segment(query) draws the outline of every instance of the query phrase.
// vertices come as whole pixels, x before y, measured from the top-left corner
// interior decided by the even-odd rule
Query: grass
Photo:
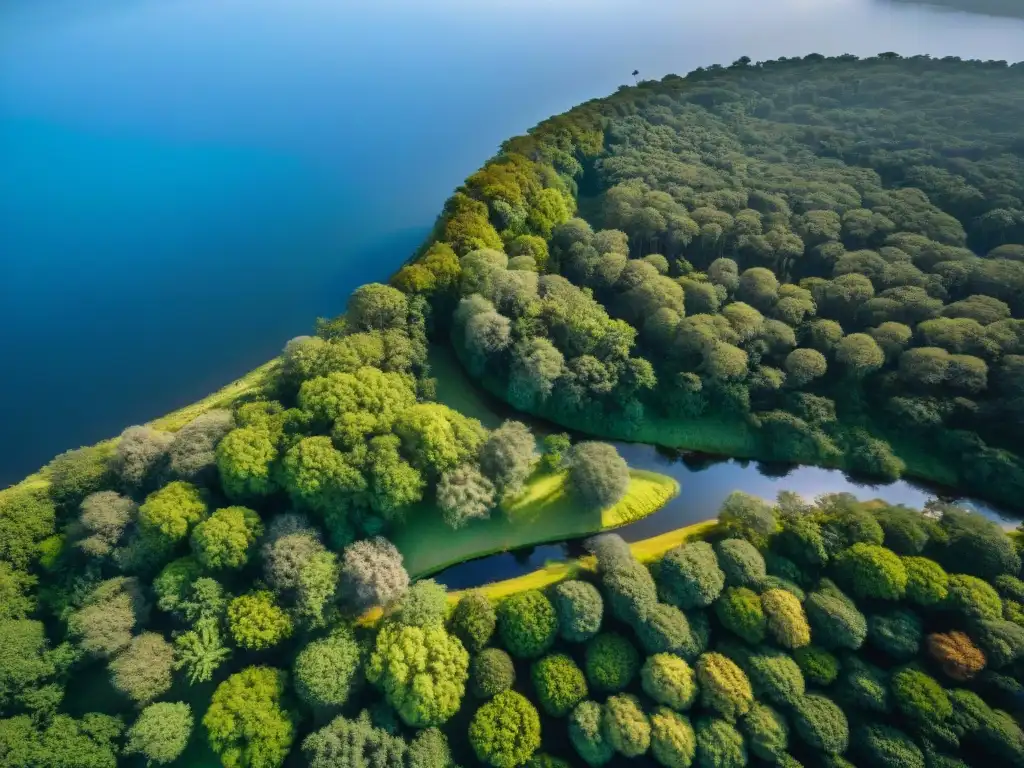
[[[589,535],[621,526],[653,513],[679,492],[678,483],[672,478],[650,471],[632,470],[630,484],[623,499],[608,509],[588,511],[580,508],[568,492],[565,473],[540,473],[532,478],[521,495],[485,520],[475,521],[458,530],[453,530],[444,522],[438,509],[432,504],[423,503],[411,510],[405,525],[391,538],[403,555],[406,568],[412,578],[422,578],[457,563],[483,556],[533,545]]]

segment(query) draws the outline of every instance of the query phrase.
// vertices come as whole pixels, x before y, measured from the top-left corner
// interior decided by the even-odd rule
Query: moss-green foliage
[[[774,589],[780,589],[791,593],[801,602],[806,599],[806,593],[800,586],[793,582],[783,578],[769,575],[764,578],[758,586],[762,592]]]
[[[535,753],[525,765],[525,768],[571,768],[570,764],[565,761],[543,753]]]
[[[654,700],[674,710],[682,711],[690,708],[697,696],[698,690],[693,669],[684,659],[669,653],[659,653],[647,657],[641,670],[641,683],[644,692]]]
[[[822,532],[828,551],[833,554],[859,544],[882,545],[885,533],[874,515],[869,511],[857,505],[856,500],[846,494],[836,494],[825,498],[819,507],[828,506],[828,517],[822,525]]]
[[[877,766],[884,768],[925,768],[926,764],[924,756],[920,749],[908,735],[897,729],[883,724],[870,724],[859,729],[855,732],[853,740],[853,750],[866,765]]]
[[[756,645],[763,641],[766,633],[767,623],[759,595],[746,587],[728,587],[714,605],[715,613],[724,627],[749,643]]]
[[[756,587],[766,576],[766,567],[764,558],[758,550],[749,542],[742,539],[726,539],[715,544],[714,548],[717,556],[718,563],[725,576],[726,585],[733,586]]]
[[[698,636],[691,629],[690,624],[684,613],[675,606],[664,603],[656,603],[646,610],[642,618],[633,622],[635,631],[645,652],[649,654],[664,652],[674,652],[688,659],[694,659],[703,649],[703,644]]]
[[[361,681],[364,649],[356,639],[351,629],[343,624],[335,628],[328,637],[310,643],[298,653],[294,664],[293,673],[296,692],[308,704],[314,707],[340,707],[346,703]]]
[[[1021,566],[1021,561],[1012,543],[999,526],[980,515],[956,507],[946,506],[939,523],[944,534],[944,540],[939,553],[939,561],[947,568],[984,579],[993,579],[999,575],[1019,573]]]
[[[846,707],[870,712],[887,713],[891,708],[891,701],[888,672],[852,654],[848,654],[843,658],[841,675],[835,686],[835,695]]]
[[[576,580],[568,580],[556,585],[550,595],[558,618],[559,635],[568,642],[586,642],[599,631],[603,616],[603,598],[595,586],[587,582]]]
[[[658,707],[650,715],[651,733],[651,753],[657,762],[665,768],[688,768],[694,759],[696,750],[696,737],[692,726],[688,718],[666,707]]]
[[[738,665],[728,657],[718,653],[703,653],[697,661],[695,669],[703,706],[714,710],[731,723],[748,712],[753,702],[753,691],[748,677]]]
[[[868,620],[868,643],[897,660],[907,660],[918,654],[923,636],[922,623],[920,617],[912,611],[897,609],[885,613],[872,615]]]
[[[700,768],[743,768],[747,763],[747,751],[742,734],[730,722],[708,716],[697,721],[695,728],[697,748],[697,760],[696,765]]]
[[[413,626],[426,627],[443,625],[448,611],[447,592],[445,587],[431,579],[416,581],[399,600],[392,614],[392,618],[399,623]]]
[[[247,668],[231,676],[217,687],[203,721],[211,747],[226,768],[257,768],[282,765],[294,738],[294,725],[284,705],[287,678],[284,672],[267,667],[257,666]]]
[[[198,523],[192,531],[191,540],[193,550],[198,561],[205,567],[212,570],[227,569],[239,569],[245,565],[258,538],[263,535],[263,524],[258,514],[252,510],[244,507],[234,506],[216,510],[210,517]]]
[[[799,599],[789,591],[778,589],[769,589],[761,595],[762,607],[766,616],[768,632],[776,642],[785,647],[793,649],[807,645],[811,639],[811,634],[807,616]]]
[[[746,735],[749,748],[754,755],[769,762],[777,762],[787,749],[789,729],[785,719],[779,711],[760,703],[755,703],[741,721],[741,729]]]
[[[920,724],[934,724],[947,719],[952,713],[952,705],[948,696],[936,680],[918,669],[909,667],[896,671],[891,677],[891,689],[895,705],[906,717]]]
[[[41,492],[12,488],[0,493],[0,558],[7,561],[17,568],[26,569],[36,558],[38,545],[48,537],[54,535],[56,515],[53,501]]]
[[[469,740],[477,757],[481,762],[496,768],[513,768],[524,764],[541,745],[541,727],[537,709],[523,696],[513,691],[504,691],[483,705],[474,715],[469,727]]]
[[[495,609],[485,595],[474,591],[466,594],[460,599],[453,612],[451,619],[451,630],[463,643],[470,652],[479,652],[491,639],[494,633],[497,621]]]
[[[948,594],[949,577],[944,569],[937,563],[927,558],[914,556],[902,558],[907,575],[906,598],[910,601],[924,607],[934,606],[944,601]]]
[[[200,489],[188,483],[175,481],[149,495],[139,509],[139,521],[144,530],[150,531],[173,543],[181,540],[187,537],[191,528],[204,519],[208,512],[208,506]]]
[[[832,754],[842,754],[847,748],[849,737],[849,725],[845,715],[838,705],[830,699],[820,694],[808,694],[796,702],[792,711],[794,729],[799,738],[811,747],[820,751]]]
[[[549,599],[536,589],[511,596],[499,605],[497,616],[498,632],[505,647],[514,656],[525,658],[536,658],[548,650],[554,641],[558,625],[554,609]]]
[[[997,669],[1011,664],[1024,656],[1024,627],[1012,622],[1001,620],[981,620],[972,631],[974,636],[985,653],[989,667]]]
[[[934,524],[929,521],[918,511],[906,508],[889,506],[877,511],[876,518],[884,533],[884,545],[898,554],[905,556],[915,556],[923,552],[929,540],[929,527]]]
[[[658,596],[655,582],[647,568],[636,560],[630,559],[616,565],[602,574],[602,586],[612,615],[618,620],[628,624],[633,624],[643,620],[646,615],[654,608],[658,601]]]
[[[262,650],[278,644],[291,635],[293,628],[293,621],[275,602],[273,596],[269,591],[261,590],[237,597],[229,603],[227,615],[229,631],[236,644],[243,648],[254,650]]]
[[[805,694],[805,679],[799,667],[792,657],[787,653],[766,645],[754,650],[730,647],[729,652],[747,673],[756,696],[778,706],[790,706]]]
[[[827,562],[828,554],[820,526],[813,521],[805,517],[798,517],[785,520],[773,544],[780,554],[796,563],[803,568],[812,569],[819,568]]]
[[[602,729],[603,706],[595,701],[584,701],[575,708],[569,718],[569,739],[576,752],[588,766],[601,766],[610,761],[614,753],[613,747],[607,740]]]
[[[806,680],[817,686],[829,686],[836,680],[840,671],[840,662],[833,654],[818,646],[810,645],[796,650],[793,655]]]
[[[899,557],[890,550],[880,546],[866,543],[857,543],[839,554],[834,563],[836,573],[842,584],[857,597],[894,600],[902,598],[907,586],[907,576],[905,568]]]
[[[538,703],[543,711],[553,717],[564,717],[587,696],[588,691],[586,681],[583,673],[572,659],[566,654],[553,654],[534,662],[531,667],[531,676]]]
[[[113,474],[113,448],[107,443],[64,452],[55,458],[43,469],[43,474],[49,481],[49,495],[53,502],[64,509],[69,510],[76,506],[88,495],[112,486]]]
[[[651,741],[651,725],[637,698],[628,694],[616,694],[608,698],[603,708],[601,726],[605,738],[615,751],[624,756],[631,758],[641,756],[649,750]]]
[[[1000,596],[1007,600],[1012,600],[1018,603],[1024,603],[1024,581],[1012,575],[1003,574],[995,578],[992,583]]]
[[[586,677],[591,687],[597,692],[616,692],[625,689],[636,675],[640,665],[639,655],[634,645],[625,637],[617,633],[603,633],[598,635],[587,644],[585,652],[585,665]]]
[[[511,657],[503,650],[496,648],[487,648],[472,657],[469,669],[471,690],[474,696],[483,699],[490,698],[503,691],[511,688],[515,681],[515,668]]]
[[[719,511],[719,524],[727,535],[745,540],[759,547],[763,545],[769,536],[777,531],[777,523],[771,506],[761,499],[741,491],[733,491],[723,503]]]
[[[948,592],[945,602],[945,606],[964,615],[967,619],[975,621],[1000,619],[1002,614],[1002,604],[996,590],[986,582],[979,578],[963,574],[954,574],[949,576],[948,585]]]
[[[695,608],[707,607],[717,599],[725,584],[725,576],[718,564],[717,558],[711,545],[704,542],[693,542],[676,548],[667,553],[659,564],[657,575],[659,591],[667,601],[684,610]]]
[[[805,604],[808,620],[815,641],[827,649],[843,648],[853,650],[860,648],[867,635],[867,621],[850,600],[837,591],[816,591],[809,595]]]
[[[193,728],[193,717],[189,705],[181,702],[159,702],[145,708],[128,732],[125,754],[139,754],[147,759],[151,765],[162,765],[171,763],[179,757],[186,747]]]

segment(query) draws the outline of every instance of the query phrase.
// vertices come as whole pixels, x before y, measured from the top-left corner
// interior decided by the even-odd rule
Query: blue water
[[[316,316],[339,312],[351,287],[387,276],[426,233],[446,195],[506,138],[583,100],[614,91],[635,67],[648,78],[748,55],[756,59],[811,52],[872,54],[882,50],[1016,60],[1024,57],[1024,23],[882,0],[722,0],[713,4],[666,0],[490,0],[288,0],[5,0],[0,6],[0,442],[0,485],[15,480],[61,450],[95,441],[198,398],[268,358],[291,336],[308,331]]]

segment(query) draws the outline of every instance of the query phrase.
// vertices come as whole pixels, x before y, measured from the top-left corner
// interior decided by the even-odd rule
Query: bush
[[[809,644],[811,637],[809,624],[800,601],[790,592],[779,589],[771,589],[762,594],[761,599],[767,622],[767,629],[777,643],[787,648],[794,649]]]
[[[620,563],[602,574],[602,585],[612,615],[620,621],[630,624],[643,620],[648,612],[655,607],[658,602],[657,587],[649,571],[645,566],[634,559],[630,559]]]
[[[229,605],[227,614],[229,630],[236,644],[243,648],[251,650],[261,650],[275,646],[291,635],[293,628],[292,619],[275,603],[273,594],[268,591],[256,591],[233,599]]]
[[[983,620],[978,623],[974,631],[979,644],[985,652],[990,666],[996,669],[1009,665],[1024,656],[1024,628],[1012,622],[1000,620]]]
[[[930,634],[927,639],[928,654],[940,665],[946,675],[958,681],[967,681],[977,675],[986,665],[986,656],[964,632],[952,631],[948,633],[938,633]]]
[[[498,632],[507,650],[514,656],[522,658],[535,658],[545,653],[551,646],[555,639],[557,628],[557,621],[553,606],[546,596],[538,590],[531,590],[510,596],[500,604],[497,613]]]
[[[952,705],[947,694],[933,678],[913,667],[908,667],[898,671],[892,676],[890,685],[895,705],[905,716],[919,724],[926,725],[938,723],[947,719],[952,713]]]
[[[800,668],[794,659],[784,652],[767,646],[763,646],[754,651],[743,649],[742,653],[736,655],[736,660],[746,671],[756,695],[780,706],[790,706],[805,694],[805,680]]]
[[[162,636],[154,632],[145,632],[133,638],[126,649],[121,652],[109,665],[113,687],[139,705],[146,705],[166,692],[172,685],[172,667],[174,659],[173,647]]]
[[[896,554],[881,546],[863,543],[857,543],[839,554],[835,561],[835,570],[840,580],[858,597],[867,598],[898,600],[904,595],[908,578],[904,565]]]
[[[900,555],[907,556],[921,555],[929,539],[929,535],[924,516],[918,511],[901,507],[893,507],[889,506],[877,511],[876,518],[883,531],[885,546]]]
[[[729,658],[719,653],[705,653],[698,659],[695,667],[698,684],[700,689],[702,706],[712,709],[731,722],[748,711],[753,703],[753,693],[750,681],[740,667]]]
[[[788,743],[788,727],[784,718],[778,711],[766,705],[755,702],[746,716],[742,719],[741,726],[746,735],[750,750],[756,756],[771,763],[777,763],[781,757],[785,754]]]
[[[858,649],[863,643],[867,635],[867,623],[865,618],[853,605],[851,601],[826,592],[818,591],[810,594],[805,604],[808,620],[815,640],[824,647],[830,649],[846,648],[852,650]]]
[[[961,612],[970,621],[996,620],[1002,619],[1002,603],[997,593],[993,587],[981,579],[973,576],[962,574],[954,574],[948,577],[948,592],[945,603],[949,609]]]
[[[793,721],[796,733],[804,742],[814,749],[831,754],[841,754],[847,750],[849,736],[849,728],[847,719],[843,712],[830,698],[817,694],[808,694],[796,702],[793,709]]]
[[[559,583],[552,590],[551,599],[557,615],[560,637],[569,642],[584,642],[596,635],[600,628],[603,616],[603,600],[598,589],[588,582],[576,580],[570,580]]]
[[[674,652],[688,659],[696,658],[702,649],[698,640],[691,631],[689,623],[685,615],[675,606],[663,603],[655,603],[641,620],[632,622],[645,653]]]
[[[650,716],[651,732],[651,752],[656,761],[666,768],[688,768],[694,759],[696,750],[696,740],[694,731],[688,719],[666,707],[657,707]]]
[[[742,735],[735,727],[726,721],[711,717],[699,719],[696,725],[697,764],[698,768],[742,768],[747,765],[747,752]]]
[[[447,591],[444,585],[439,584],[431,578],[415,582],[410,588],[399,600],[393,615],[394,620],[402,624],[421,627],[440,626],[444,624],[448,608]]]
[[[583,673],[571,658],[564,654],[553,654],[534,662],[531,668],[531,675],[540,708],[551,717],[564,717],[587,696],[587,685]]]
[[[718,597],[724,587],[725,577],[718,563],[714,550],[710,544],[698,541],[682,545],[669,551],[658,564],[657,580],[664,599],[683,610],[710,606]]]
[[[827,551],[832,555],[860,543],[881,546],[884,539],[884,532],[874,515],[862,507],[850,494],[828,494],[823,500],[819,500],[819,508],[824,507],[826,517],[821,527]]]
[[[464,694],[468,673],[469,657],[460,641],[439,626],[423,628],[387,622],[378,634],[366,668],[367,679],[382,690],[388,703],[395,709],[406,724],[415,727],[428,727],[443,724],[458,711]]]
[[[602,724],[603,706],[595,701],[584,701],[574,709],[569,718],[569,739],[575,751],[588,766],[601,766],[610,761],[614,754],[614,750],[603,734]]]
[[[801,602],[806,599],[806,593],[802,588],[793,582],[776,576],[766,576],[759,585],[759,588],[762,592],[775,589],[780,589],[789,592]]]
[[[779,553],[796,563],[803,569],[812,571],[824,565],[829,558],[820,526],[806,517],[796,517],[785,520],[779,533],[772,544]]]
[[[946,599],[948,592],[948,584],[949,578],[944,569],[937,563],[927,558],[921,557],[903,557],[902,559],[907,575],[906,597],[909,601],[925,607],[937,605]]]
[[[515,669],[511,657],[503,650],[496,648],[486,648],[471,658],[470,669],[470,682],[471,690],[477,698],[485,699],[490,698],[512,687],[515,681]]]
[[[818,646],[808,645],[795,650],[793,656],[799,668],[805,679],[816,685],[824,687],[831,685],[839,675],[840,667],[839,660],[832,654]]]
[[[904,733],[890,726],[879,724],[870,724],[859,729],[855,734],[854,745],[855,751],[865,765],[881,768],[925,768],[926,762],[923,754],[914,742]]]
[[[340,624],[325,638],[309,643],[297,655],[294,665],[294,684],[299,697],[312,707],[326,708],[343,706],[361,682],[364,650],[357,641],[351,629],[345,624]]]
[[[861,709],[869,712],[886,713],[890,712],[889,680],[887,672],[849,653],[843,660],[843,671],[835,690],[835,696],[849,708]]]
[[[541,726],[537,711],[525,697],[513,691],[504,691],[480,707],[474,715],[469,726],[469,741],[478,759],[483,763],[499,768],[513,768],[524,764],[541,745]]]
[[[777,529],[777,524],[772,507],[760,498],[738,491],[733,491],[725,500],[719,510],[718,520],[722,530],[729,536],[744,539],[759,547],[763,546],[767,540]]]
[[[921,619],[913,612],[901,609],[897,609],[884,614],[877,614],[868,618],[868,642],[875,647],[897,660],[907,660],[917,655],[923,635]]]
[[[690,708],[696,698],[698,691],[693,670],[685,660],[673,654],[667,653],[659,653],[647,657],[641,670],[641,682],[643,691],[655,701],[676,710],[685,710]]]
[[[730,587],[725,590],[714,606],[717,617],[724,627],[752,645],[757,645],[764,641],[767,623],[759,595],[746,587]]]
[[[490,642],[495,630],[497,619],[494,607],[483,593],[476,591],[465,593],[456,606],[451,619],[451,630],[472,654],[479,652]]]
[[[757,587],[767,574],[765,560],[759,551],[750,543],[742,539],[727,539],[714,544],[719,566],[725,575],[725,584],[732,586]]]
[[[948,568],[955,567],[965,573],[990,581],[1001,574],[1015,574],[1020,571],[1021,562],[1011,540],[998,525],[975,513],[947,505],[939,522],[946,535],[946,540],[941,549],[939,561]]]
[[[636,697],[626,694],[617,694],[609,697],[604,706],[602,714],[602,732],[607,742],[617,752],[628,758],[638,757],[646,753],[650,747],[651,739],[651,729],[650,724]]]
[[[162,765],[174,762],[186,748],[193,726],[193,717],[189,705],[184,703],[159,702],[146,707],[128,732],[128,740],[124,750],[126,754],[138,754],[146,758],[149,765]]]
[[[279,670],[261,666],[247,668],[229,677],[214,690],[209,708],[203,718],[203,724],[207,730],[211,748],[220,758],[225,768],[239,768],[282,765],[290,749],[294,734],[294,726],[282,703],[286,689],[286,674]]]
[[[210,517],[198,523],[192,531],[191,540],[192,549],[198,561],[205,567],[212,570],[225,569],[240,569],[246,564],[257,539],[263,535],[264,529],[258,514],[249,508],[234,506],[216,510]]]
[[[577,444],[572,450],[568,479],[571,489],[586,507],[594,509],[605,509],[617,503],[626,493],[630,480],[628,466],[611,444],[596,442],[583,442]]]
[[[598,635],[587,644],[585,651],[585,665],[586,677],[591,687],[597,692],[617,692],[626,688],[636,675],[639,667],[639,656],[635,647],[624,637],[616,633],[604,633]]]

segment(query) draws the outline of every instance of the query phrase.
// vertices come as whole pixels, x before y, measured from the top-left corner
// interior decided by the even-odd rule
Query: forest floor
[[[406,523],[392,534],[392,541],[403,555],[406,568],[412,578],[421,578],[463,561],[533,545],[581,537],[616,528],[652,514],[679,492],[679,485],[674,479],[658,473],[642,470],[631,470],[631,482],[624,497],[616,504],[604,510],[584,511],[568,492],[565,472],[537,474],[529,481],[521,494],[492,513],[488,519],[471,522],[457,531],[449,527],[434,504],[423,503],[410,510]]]

